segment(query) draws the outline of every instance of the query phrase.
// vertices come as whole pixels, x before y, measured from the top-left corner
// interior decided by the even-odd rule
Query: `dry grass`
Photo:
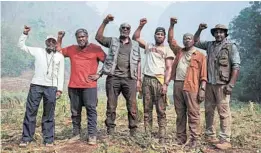
[[[218,150],[213,149],[213,147],[206,143],[202,139],[200,147],[194,150],[188,150],[182,146],[177,146],[175,140],[175,121],[176,117],[174,107],[172,104],[167,109],[167,120],[168,118],[167,128],[166,145],[162,146],[157,143],[157,121],[155,109],[154,110],[154,119],[153,136],[150,138],[144,135],[143,126],[143,113],[142,102],[138,100],[139,114],[139,130],[136,138],[129,137],[126,105],[124,99],[120,97],[117,110],[116,129],[116,135],[112,137],[107,137],[105,133],[106,129],[104,122],[106,109],[106,97],[103,95],[99,95],[98,112],[98,145],[91,147],[86,144],[87,132],[86,112],[85,109],[82,113],[82,123],[83,133],[80,141],[72,143],[68,140],[71,136],[71,129],[72,125],[70,117],[70,109],[69,100],[66,93],[57,103],[56,108],[56,126],[55,147],[51,148],[45,148],[42,144],[41,124],[42,106],[41,104],[37,117],[36,132],[34,137],[35,141],[30,144],[28,148],[19,148],[18,146],[21,136],[23,119],[25,108],[25,103],[26,93],[17,94],[2,93],[1,108],[1,152],[56,152],[60,153],[69,152],[93,152],[97,153],[102,152],[107,153],[132,152],[143,152],[147,153],[166,152],[209,152],[218,152]],[[233,122],[232,131],[232,141],[233,149],[226,151],[227,152],[240,152],[244,153],[249,152],[261,153],[261,109],[259,105],[253,103],[243,104],[236,101],[232,101],[232,118]],[[204,110],[202,107],[201,112],[201,123],[202,131],[204,131]],[[218,121],[217,114],[216,117],[216,125],[218,125]],[[216,126],[218,132],[219,130],[218,126]]]

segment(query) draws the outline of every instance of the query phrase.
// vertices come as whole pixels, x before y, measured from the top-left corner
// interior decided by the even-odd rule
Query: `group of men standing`
[[[223,25],[218,24],[215,28],[211,29],[211,34],[215,37],[215,41],[200,41],[199,38],[201,31],[207,28],[207,24],[200,24],[198,29],[195,35],[188,33],[184,34],[183,39],[183,48],[179,46],[174,38],[174,25],[178,23],[176,18],[171,18],[167,37],[169,46],[164,45],[166,34],[165,28],[161,27],[156,28],[154,35],[155,43],[146,42],[139,37],[142,29],[147,22],[146,18],[140,19],[140,24],[134,33],[132,39],[130,37],[131,26],[127,23],[121,24],[119,29],[120,33],[120,37],[104,37],[103,34],[105,28],[108,23],[114,20],[113,15],[107,15],[100,26],[95,37],[98,42],[103,46],[108,48],[108,54],[106,55],[100,46],[88,42],[88,33],[86,29],[78,29],[75,34],[78,45],[73,45],[63,48],[61,46],[65,31],[58,32],[58,39],[49,36],[46,40],[46,49],[40,48],[29,47],[25,45],[25,41],[30,30],[30,27],[25,26],[24,31],[19,40],[19,47],[35,57],[35,74],[30,86],[26,106],[25,119],[24,117],[22,140],[19,146],[24,147],[32,141],[35,130],[36,117],[39,104],[43,96],[44,108],[42,123],[42,129],[45,146],[52,146],[54,141],[54,113],[56,100],[61,95],[64,81],[64,57],[69,57],[71,62],[71,70],[70,81],[68,87],[68,91],[71,107],[71,115],[73,127],[73,134],[74,138],[80,138],[81,128],[81,116],[82,106],[85,106],[87,112],[88,126],[88,144],[92,145],[96,144],[97,134],[97,80],[103,75],[107,75],[106,84],[107,105],[105,122],[107,129],[107,134],[112,136],[115,132],[116,109],[118,97],[121,92],[125,99],[128,112],[128,116],[130,135],[134,137],[137,132],[137,113],[136,92],[142,92],[144,113],[144,129],[146,134],[150,135],[152,131],[153,115],[153,105],[155,105],[157,114],[159,142],[161,144],[165,143],[166,128],[167,120],[166,122],[167,91],[170,81],[174,79],[174,88],[173,93],[175,110],[177,115],[176,126],[176,140],[179,145],[184,145],[194,148],[198,145],[200,134],[200,103],[205,100],[205,108],[206,128],[205,133],[206,141],[217,144],[215,146],[220,149],[226,149],[231,148],[230,140],[231,130],[231,117],[229,104],[231,92],[235,84],[239,72],[240,58],[236,45],[232,43],[226,38],[228,35],[228,29]],[[216,138],[214,126],[214,114],[216,106],[220,117],[220,140]],[[144,49],[144,53],[143,78],[141,72],[141,53],[140,48]],[[190,135],[188,142],[186,130],[187,117]],[[206,50],[207,57],[195,48],[196,47]],[[103,62],[103,68],[97,73],[99,61]]]

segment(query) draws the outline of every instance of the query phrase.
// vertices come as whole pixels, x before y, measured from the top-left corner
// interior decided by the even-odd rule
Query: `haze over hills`
[[[39,46],[44,47],[44,40],[48,34],[56,35],[59,30],[65,30],[66,34],[63,42],[63,46],[67,46],[72,44],[76,44],[74,33],[79,28],[86,28],[89,33],[89,41],[98,44],[94,38],[97,30],[102,21],[107,14],[111,14],[115,16],[115,20],[106,27],[105,32],[105,36],[119,36],[119,32],[118,28],[121,23],[128,22],[132,27],[131,36],[139,24],[139,20],[145,16],[149,21],[142,31],[141,37],[148,42],[154,42],[154,31],[157,26],[161,26],[165,27],[167,32],[169,25],[169,18],[175,15],[178,19],[178,23],[175,27],[175,37],[182,47],[182,35],[187,32],[194,33],[200,22],[207,22],[209,28],[202,35],[202,39],[213,39],[209,31],[215,24],[220,23],[228,25],[234,16],[238,15],[240,10],[248,6],[248,2],[162,2],[144,2],[142,1],[110,2],[31,2],[1,2],[1,9],[2,13],[1,17],[2,43],[1,50],[2,61],[1,59],[2,69],[1,76],[19,76],[22,72],[33,68],[33,59],[28,55],[19,50],[16,46],[19,37],[23,29],[23,25],[28,25],[32,27],[27,44],[33,46]],[[68,78],[69,72],[69,59],[66,63]],[[105,77],[99,83],[103,84]],[[106,47],[103,51],[107,52]]]

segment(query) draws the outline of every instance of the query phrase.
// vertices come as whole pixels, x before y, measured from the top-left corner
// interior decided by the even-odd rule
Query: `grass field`
[[[33,152],[37,153],[42,152],[71,153],[83,152],[87,153],[91,152],[98,153],[100,152],[105,153],[134,153],[143,152],[147,153],[168,152],[178,153],[185,152],[222,152],[215,149],[211,145],[204,142],[203,133],[201,137],[202,138],[201,145],[196,149],[190,150],[183,146],[178,146],[175,141],[176,124],[175,126],[176,115],[173,104],[167,107],[167,128],[166,145],[159,145],[157,135],[157,121],[155,107],[154,109],[153,134],[151,138],[144,135],[143,124],[143,110],[141,100],[138,100],[139,114],[138,135],[134,138],[129,136],[126,106],[124,99],[120,97],[117,108],[116,129],[116,135],[112,137],[106,136],[106,128],[104,123],[106,108],[106,97],[100,94],[97,108],[98,112],[98,146],[91,146],[87,145],[86,113],[85,108],[82,114],[82,130],[81,141],[70,141],[72,124],[70,117],[70,109],[69,100],[66,93],[62,98],[57,101],[55,119],[56,123],[55,132],[55,146],[51,148],[47,148],[42,145],[41,123],[42,105],[40,107],[37,117],[37,126],[34,138],[35,140],[26,148],[19,148],[18,145],[21,137],[22,129],[22,125],[25,109],[25,100],[28,93],[18,93],[2,92],[1,105],[1,152],[5,153],[10,152]],[[250,102],[245,104],[234,100],[231,102],[232,110],[232,142],[233,148],[224,152],[249,153],[247,152],[261,153],[261,106]],[[201,111],[201,129],[204,133],[204,109],[202,106]],[[216,123],[217,131],[219,131],[219,121],[216,114]]]

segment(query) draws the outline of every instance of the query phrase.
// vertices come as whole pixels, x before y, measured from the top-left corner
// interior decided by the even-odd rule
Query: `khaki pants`
[[[230,141],[231,129],[231,115],[229,103],[230,99],[230,95],[228,95],[224,94],[223,89],[225,85],[217,85],[207,84],[206,88],[206,92],[205,111],[206,126],[205,135],[208,137],[216,137],[216,134],[214,126],[214,117],[215,109],[217,108],[220,120],[220,135],[219,133],[220,138],[229,142]]]
[[[174,86],[174,104],[177,116],[176,122],[177,136],[178,141],[185,143],[187,140],[186,130],[187,118],[188,116],[188,122],[191,139],[198,139],[200,134],[200,105],[197,98],[198,93],[194,93],[188,92],[183,90],[184,82],[182,81],[175,81]]]

